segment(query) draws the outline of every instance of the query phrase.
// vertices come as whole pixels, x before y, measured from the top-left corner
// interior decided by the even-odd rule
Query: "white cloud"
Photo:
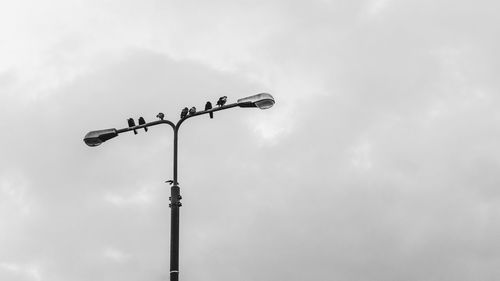
[[[8,272],[13,273],[14,278],[22,278],[21,280],[39,281],[43,280],[39,266],[34,264],[24,264],[4,262],[0,262],[0,270],[2,270]]]
[[[103,252],[103,256],[108,259],[114,262],[121,263],[128,261],[131,257],[131,255],[122,251],[118,250],[114,248],[108,247]]]
[[[371,0],[368,2],[368,6],[366,9],[366,13],[370,16],[378,16],[383,13],[386,8],[390,4],[391,0]]]
[[[373,164],[372,165],[371,154],[371,148],[372,150],[371,144],[367,142],[364,142],[360,144],[355,146],[351,149],[351,151],[352,155],[350,161],[353,167],[359,170],[367,170],[371,168]]]
[[[16,210],[18,214],[23,215],[29,215],[32,209],[31,204],[29,198],[27,194],[27,185],[22,178],[18,176],[13,178],[11,177],[8,178],[4,176],[0,178],[0,193],[1,197],[0,201],[5,211],[9,213]]]
[[[150,205],[154,201],[155,195],[157,191],[155,188],[149,187],[142,187],[136,191],[129,194],[122,194],[114,193],[110,192],[105,195],[105,200],[117,206],[135,206],[133,205],[141,206]]]

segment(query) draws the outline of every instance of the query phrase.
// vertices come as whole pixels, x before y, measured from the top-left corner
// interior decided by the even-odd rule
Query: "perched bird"
[[[227,100],[227,96],[223,96],[222,98],[221,96],[217,102],[217,105],[221,107],[224,106]]]
[[[187,116],[188,112],[189,111],[187,107],[185,107],[181,112],[181,116],[179,117],[184,118]]]
[[[192,115],[196,113],[196,107],[193,106],[189,111],[189,114]]]
[[[161,112],[159,113],[158,113],[156,117],[160,119],[161,120],[165,119],[164,118],[164,114]]]
[[[145,119],[142,117],[141,116],[138,120],[139,125],[143,125],[146,124]],[[148,128],[146,127],[144,127],[145,132],[149,131],[148,130]]]
[[[205,106],[205,110],[209,110],[212,109],[212,105],[210,101],[207,101],[206,105]],[[212,117],[213,119],[213,112],[211,112],[209,114],[211,119]]]
[[[130,118],[126,121],[128,121],[128,125],[129,127],[133,127],[137,126],[135,124],[135,122],[133,118]],[[137,134],[137,132],[134,128],[133,132],[134,130],[134,134]]]

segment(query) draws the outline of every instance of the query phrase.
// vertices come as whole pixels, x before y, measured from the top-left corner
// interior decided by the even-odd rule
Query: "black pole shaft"
[[[170,281],[178,281],[179,269],[179,214],[180,200],[179,202],[180,194],[180,190],[179,186],[175,185],[176,186],[172,186],[171,191],[171,226],[170,265]]]
[[[179,271],[179,217],[181,203],[180,188],[178,184],[177,177],[177,163],[178,141],[178,125],[174,129],[174,159],[173,168],[174,172],[173,179],[173,184],[171,188],[171,224],[170,257],[170,281],[178,281]]]
[[[180,123],[180,121],[174,128],[174,149],[173,158],[174,163],[173,164],[173,185],[178,185],[177,176],[177,165],[178,155],[177,157],[178,151],[178,134]]]

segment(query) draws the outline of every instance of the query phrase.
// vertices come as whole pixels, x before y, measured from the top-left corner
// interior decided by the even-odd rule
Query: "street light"
[[[117,130],[113,128],[112,129],[108,129],[95,131],[92,131],[86,134],[84,138],[84,142],[89,146],[94,147],[92,146],[97,146],[106,141],[117,136],[118,136]]]
[[[207,109],[203,111],[196,112],[196,110],[190,114],[182,118],[175,124],[168,120],[163,120],[164,114],[160,112],[157,116],[160,120],[147,123],[142,120],[136,125],[120,129],[113,128],[109,129],[92,131],[86,134],[83,141],[90,147],[95,147],[112,138],[117,137],[120,133],[145,128],[161,124],[167,124],[171,126],[174,132],[173,178],[171,189],[170,205],[171,209],[170,264],[170,281],[178,281],[179,269],[178,261],[179,251],[179,208],[181,204],[180,188],[177,179],[178,132],[181,124],[187,119],[204,114],[208,114],[212,117],[214,112],[235,107],[268,109],[273,106],[275,102],[273,96],[267,93],[262,93],[239,99],[236,103],[225,105],[226,97],[223,97],[224,102],[213,108],[206,107]]]
[[[257,107],[261,109],[267,109],[273,106],[275,102],[273,97],[270,94],[266,93],[262,93],[240,99],[237,102],[239,107]]]

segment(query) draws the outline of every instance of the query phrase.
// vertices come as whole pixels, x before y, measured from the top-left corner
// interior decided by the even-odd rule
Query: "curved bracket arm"
[[[142,125],[138,125],[133,127],[129,127],[121,129],[118,129],[117,132],[118,134],[130,131],[153,126],[161,124],[166,124],[170,125],[175,131],[175,127],[174,123],[168,120],[156,120],[158,121],[153,121]]]
[[[177,123],[175,127],[175,129],[179,130],[180,125],[186,120],[193,117],[205,114],[211,113],[222,110],[228,109],[230,108],[239,106],[239,104],[237,103],[232,103],[234,104],[225,105],[220,107],[216,107],[211,109],[206,110],[197,112],[193,114],[189,115],[184,118],[180,119]]]

